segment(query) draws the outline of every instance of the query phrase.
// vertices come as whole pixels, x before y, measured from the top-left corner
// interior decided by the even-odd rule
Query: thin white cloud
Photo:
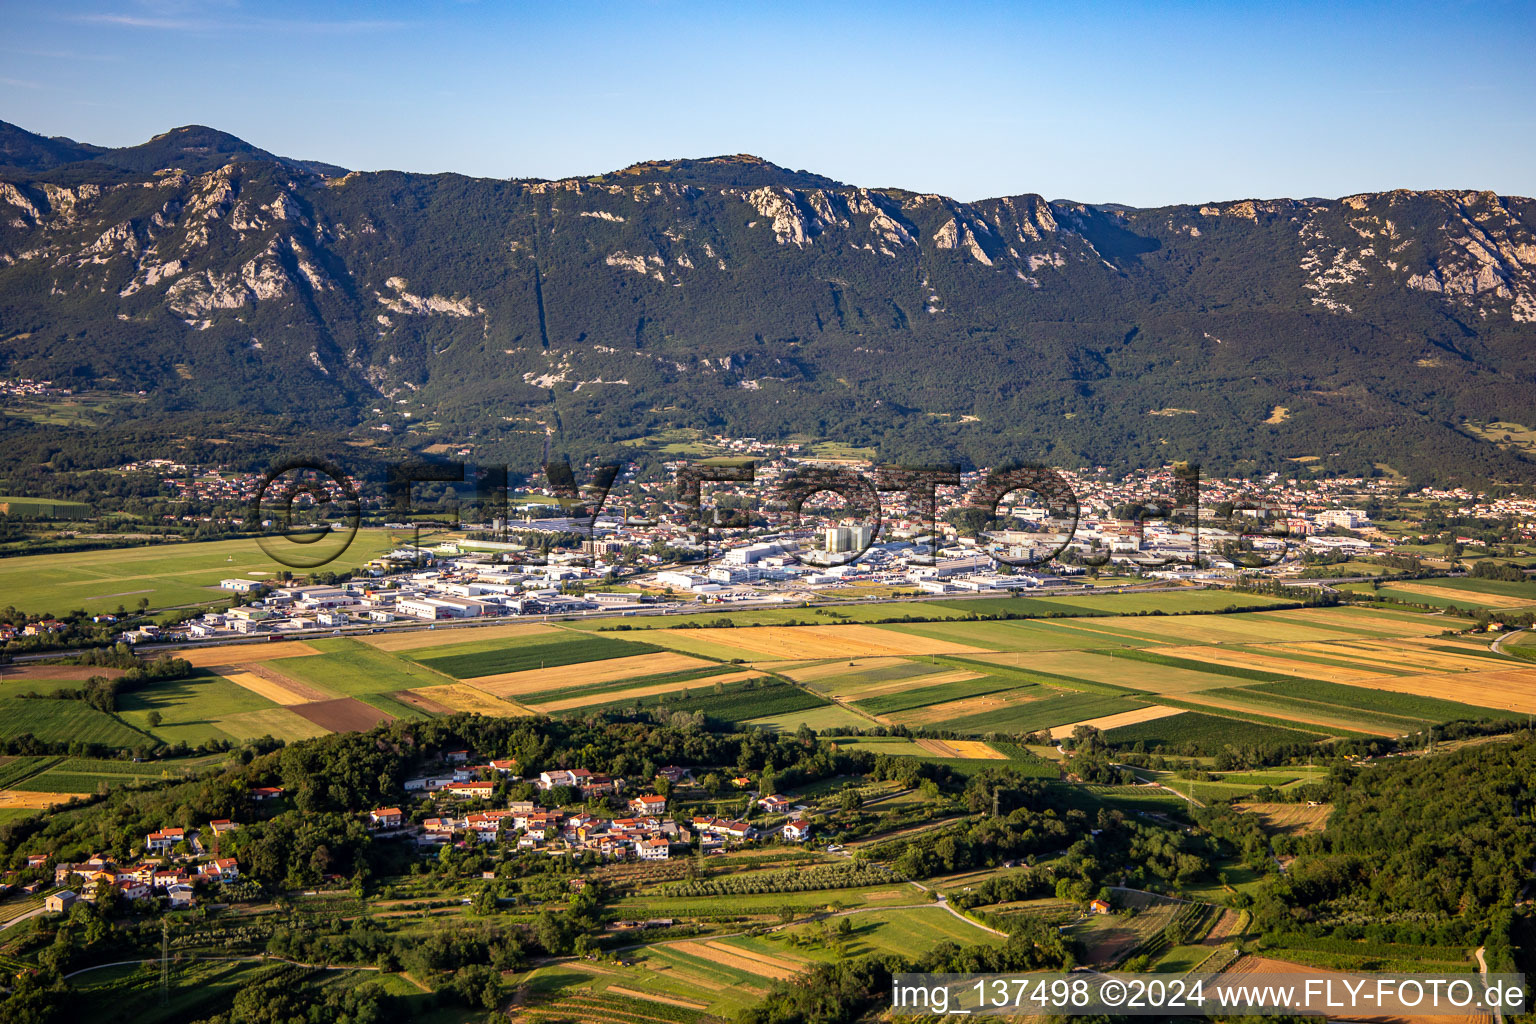
[[[352,20],[330,21],[236,17],[224,19],[157,17],[120,13],[97,13],[73,16],[71,20],[81,23],[176,32],[211,33],[242,31],[288,31],[333,33],[338,34],[400,30],[411,26],[409,22],[393,20]]]

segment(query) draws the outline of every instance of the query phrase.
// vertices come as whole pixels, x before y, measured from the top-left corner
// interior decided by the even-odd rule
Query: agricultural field
[[[29,734],[44,742],[68,744],[75,741],[122,748],[151,747],[155,745],[153,738],[116,717],[94,709],[79,701],[6,697],[0,699],[0,738],[12,739]]]
[[[1304,834],[1322,831],[1332,810],[1331,805],[1300,803],[1246,803],[1236,805],[1239,809],[1256,815],[1261,821],[1266,832],[1273,834]]]
[[[622,641],[570,632],[564,632],[554,637],[534,636],[521,641],[512,640],[481,642],[431,649],[431,653],[411,654],[413,660],[434,671],[460,680],[522,672],[660,652],[661,648],[640,641]]]
[[[1536,583],[1462,577],[1397,581],[1392,581],[1373,588],[1370,583],[1345,585],[1344,589],[1359,593],[1370,593],[1380,597],[1407,603],[1443,607],[1454,606],[1464,609],[1484,608],[1495,614],[1501,610],[1526,610],[1536,605]]]
[[[6,594],[6,602],[28,612],[60,614],[77,608],[92,612],[112,612],[120,605],[132,609],[144,598],[152,609],[197,607],[228,601],[230,595],[216,589],[219,580],[236,576],[260,580],[282,568],[261,549],[254,538],[228,541],[170,543],[151,546],[12,557],[0,560],[0,594]],[[327,568],[338,570],[357,567],[397,546],[398,538],[387,530],[359,530],[348,550]]]
[[[1112,742],[1173,750],[1326,741],[1331,737],[1400,736],[1449,720],[1515,717],[1536,712],[1536,666],[1455,634],[1462,621],[1396,607],[1301,608],[1224,592],[1192,590],[1036,599],[991,598],[822,609],[845,618],[921,610],[930,622],[821,621],[804,625],[720,626],[721,619],[774,622],[762,612],[715,615],[700,629],[663,619],[632,631],[602,632],[603,618],[567,624],[517,623],[348,638],[195,647],[185,654],[201,671],[196,677],[124,694],[118,715],[96,717],[91,730],[56,730],[50,735],[108,735],[118,743],[168,742],[302,737],[389,720],[456,713],[565,715],[662,707],[777,731],[903,727],[982,739],[1049,730],[1059,739],[1081,724],[1101,729]],[[1047,600],[1055,602],[1049,619],[977,619]],[[30,705],[5,725],[10,734],[49,726]],[[50,702],[86,720],[97,714],[68,702]],[[1059,616],[1066,602],[1086,603],[1077,616]],[[799,608],[772,611],[823,620]],[[30,668],[26,685],[48,685]]]
[[[1175,752],[1190,744],[1220,744],[1234,746],[1259,746],[1275,743],[1305,743],[1315,741],[1318,735],[1286,728],[1278,724],[1269,725],[1193,712],[1189,712],[1110,730],[1105,735],[1105,740],[1118,745],[1144,744],[1148,749],[1165,748]]]

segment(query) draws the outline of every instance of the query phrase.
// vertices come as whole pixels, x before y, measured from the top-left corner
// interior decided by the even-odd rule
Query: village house
[[[778,795],[772,795],[761,798],[757,802],[759,807],[771,814],[786,813],[790,806],[790,801],[785,797]]]
[[[131,901],[147,898],[151,895],[151,887],[145,883],[133,880],[126,880],[115,883],[121,897]]]
[[[787,823],[782,830],[783,837],[786,841],[795,842],[804,842],[810,838],[812,831],[811,823],[802,819],[794,819]]]
[[[166,893],[172,909],[184,909],[192,906],[195,901],[195,891],[191,885],[183,883],[178,883],[168,886]]]
[[[199,874],[208,879],[220,881],[233,881],[239,878],[238,862],[234,857],[214,860],[199,867]]]
[[[210,822],[210,830],[216,836],[224,834],[239,828],[238,824],[229,819],[215,819]]]
[[[392,829],[400,827],[403,821],[403,814],[400,808],[396,807],[377,808],[369,813],[370,825],[375,828]]]
[[[644,815],[657,815],[665,812],[667,804],[666,798],[658,795],[644,795],[636,797],[630,801],[630,805],[637,814]]]
[[[253,787],[247,792],[251,800],[262,802],[278,798],[282,796],[284,792],[283,787],[273,787],[266,786],[262,787]]]
[[[443,787],[443,791],[456,798],[463,799],[490,799],[494,792],[495,784],[489,781],[481,780],[475,781],[452,782]]]
[[[44,911],[51,913],[62,913],[68,911],[74,904],[78,898],[75,892],[68,890],[64,890],[47,895],[44,901]]]
[[[635,842],[634,847],[638,859],[652,861],[669,859],[670,845],[666,839],[640,839]]]
[[[185,840],[186,836],[185,830],[181,828],[166,828],[150,833],[146,837],[145,847],[149,853],[167,853],[173,850],[176,845]]]

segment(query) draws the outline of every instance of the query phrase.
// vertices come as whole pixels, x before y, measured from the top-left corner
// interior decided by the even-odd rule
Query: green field
[[[271,664],[274,670],[337,696],[366,696],[403,690],[449,684],[454,680],[433,669],[349,638],[312,641],[311,645],[323,653],[276,660]]]
[[[91,506],[85,503],[48,498],[37,498],[0,495],[0,513],[15,518],[67,518],[73,516],[90,516]]]
[[[973,735],[983,735],[994,732],[1021,735],[1038,730],[1138,709],[1147,706],[1147,702],[1116,696],[1103,696],[1074,693],[1040,699],[981,713],[928,722],[929,728]]]
[[[123,694],[118,701],[119,713],[124,720],[168,743],[183,742],[194,745],[211,740],[254,738],[265,734],[265,730],[252,733],[239,727],[238,716],[244,713],[282,710],[272,702],[222,677],[204,671],[186,679],[161,682],[147,688]],[[147,722],[150,711],[158,711],[162,717],[161,725],[151,730]]]
[[[1370,712],[1411,724],[1442,723],[1461,719],[1524,720],[1525,715],[1503,710],[1475,706],[1447,700],[1312,680],[1293,680],[1215,692],[1262,695],[1261,699],[1283,710],[1292,709],[1300,711],[1334,708]]]
[[[60,615],[79,608],[91,612],[113,611],[120,605],[132,610],[142,597],[154,609],[208,605],[231,597],[216,588],[221,579],[235,577],[266,579],[286,568],[263,552],[254,538],[228,541],[171,543],[141,547],[0,558],[0,591],[6,602],[28,612]],[[398,546],[393,536],[385,530],[360,530],[346,553],[326,567],[333,571],[356,567]]]
[[[998,676],[988,676],[980,679],[938,684],[870,697],[853,701],[854,706],[871,714],[878,715],[900,712],[939,703],[1015,689],[1020,685],[1016,681]]]
[[[817,731],[839,728],[868,729],[876,723],[839,705],[831,704],[824,707],[752,718],[742,724],[763,728],[773,732],[794,732],[802,723]]]
[[[512,645],[499,641],[494,647],[466,653],[445,653],[443,648],[431,649],[414,655],[414,660],[431,669],[457,679],[469,679],[490,675],[562,666],[658,652],[663,649],[644,642],[614,640],[603,637],[573,633],[566,636],[554,637],[540,633],[536,642],[522,642]]]
[[[574,697],[601,694],[619,694],[630,690],[678,682],[709,679],[714,676],[739,672],[737,668],[725,665],[712,665],[685,671],[639,676],[606,683],[588,683],[528,693],[519,694],[517,698],[519,703],[532,706],[554,702]],[[713,684],[701,683],[706,686]]]
[[[600,708],[663,707],[672,712],[701,712],[709,717],[732,723],[771,716],[781,716],[829,707],[828,701],[808,691],[780,682],[730,683],[719,694],[706,686],[689,692],[677,691],[575,708],[562,713],[568,715],[587,715]]]
[[[83,742],[122,748],[152,747],[156,744],[148,735],[126,725],[113,716],[89,707],[80,701],[43,699],[0,698],[0,737],[9,739],[29,734],[44,742],[59,743]]]
[[[1141,741],[1150,751],[1160,746],[1175,751],[1189,743],[1219,746],[1263,746],[1279,743],[1309,743],[1317,741],[1316,735],[1274,725],[1267,725],[1194,712],[1186,713],[1113,729],[1105,733],[1105,740],[1113,744],[1129,746]]]

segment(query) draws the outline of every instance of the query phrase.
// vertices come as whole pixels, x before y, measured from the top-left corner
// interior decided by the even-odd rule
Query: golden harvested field
[[[1299,661],[1213,646],[1157,647],[1158,653],[1232,667],[1249,668],[1307,678],[1324,678],[1332,682],[1349,683],[1358,678],[1369,678],[1379,674],[1364,668],[1350,668]],[[1325,649],[1325,645],[1313,645]]]
[[[0,665],[0,680],[11,682],[27,680],[46,680],[83,681],[93,676],[101,676],[109,678],[117,678],[125,673],[126,669],[86,665]]]
[[[496,626],[415,631],[380,634],[357,638],[379,650],[388,652],[417,650],[463,643],[516,638],[542,633],[559,632],[558,628],[542,623],[524,623]]]
[[[457,683],[405,691],[457,712],[471,712],[496,717],[510,717],[531,714],[527,710],[513,703],[499,699],[467,683]]]
[[[1333,808],[1329,805],[1309,806],[1304,803],[1242,803],[1234,805],[1237,809],[1258,815],[1266,831],[1288,834],[1302,834],[1322,831]]]
[[[583,684],[596,684],[646,676],[686,671],[709,666],[711,662],[675,652],[658,652],[555,667],[475,677],[471,680],[477,688],[501,697],[508,697]]]
[[[939,757],[961,759],[1007,760],[1006,756],[994,749],[984,742],[976,741],[917,739],[917,745]]]
[[[645,697],[691,689],[709,689],[717,683],[729,684],[762,677],[762,673],[746,670],[737,673],[683,681],[676,681],[614,692],[600,687],[595,692],[541,704],[529,704],[528,706],[539,713],[546,713],[634,698]]]
[[[1244,955],[1220,974],[1221,983],[1253,984],[1258,983],[1251,975],[1274,974],[1302,975],[1311,978],[1336,976],[1345,973],[1251,954]],[[1481,1013],[1430,1015],[1374,1014],[1351,1014],[1348,1019],[1366,1024],[1486,1024],[1492,1020],[1491,1015]]]
[[[452,713],[453,709],[432,699],[426,695],[431,692],[431,688],[418,691],[405,690],[394,692],[391,696],[409,705],[434,714]]]
[[[1436,670],[1451,673],[1482,670],[1488,667],[1489,661],[1485,656],[1448,654],[1430,649],[1431,642],[1416,637],[1391,641],[1363,641],[1350,645],[1368,652],[1379,652],[1383,659],[1394,666],[1409,666],[1427,671]]]
[[[972,654],[983,650],[972,646],[863,625],[775,626],[725,629],[667,630],[655,631],[662,636],[685,640],[690,638],[782,660],[927,654]]]
[[[1479,672],[1383,677],[1354,684],[1367,688],[1432,697],[1486,707],[1536,715],[1536,668],[1511,668]]]
[[[1476,605],[1492,609],[1520,608],[1529,606],[1536,602],[1525,596],[1487,593],[1472,591],[1460,591],[1455,588],[1408,582],[1391,582],[1391,589],[1404,591],[1414,594],[1455,601],[1463,607]]]
[[[312,687],[290,680],[278,673],[256,664],[248,665],[210,666],[210,671],[276,704],[287,706],[319,700],[331,699],[336,695],[324,693]]]
[[[0,790],[0,809],[46,809],[69,800],[81,794],[53,792],[33,792],[18,790]]]
[[[762,954],[746,955],[746,951],[717,942],[704,942],[684,941],[669,944],[669,948],[693,957],[773,980],[787,980],[799,972],[797,966],[784,961],[765,963],[753,958]],[[764,961],[774,958],[763,957]]]
[[[1183,709],[1172,708],[1155,705],[1051,728],[1052,739],[1062,739],[1071,736],[1074,728],[1080,725],[1090,726],[1105,731],[1122,726],[1137,724],[1185,713]]]
[[[276,642],[221,645],[189,649],[177,652],[176,656],[189,662],[193,667],[204,668],[217,665],[244,664],[317,654],[322,653],[307,643],[300,641],[274,641]]]

